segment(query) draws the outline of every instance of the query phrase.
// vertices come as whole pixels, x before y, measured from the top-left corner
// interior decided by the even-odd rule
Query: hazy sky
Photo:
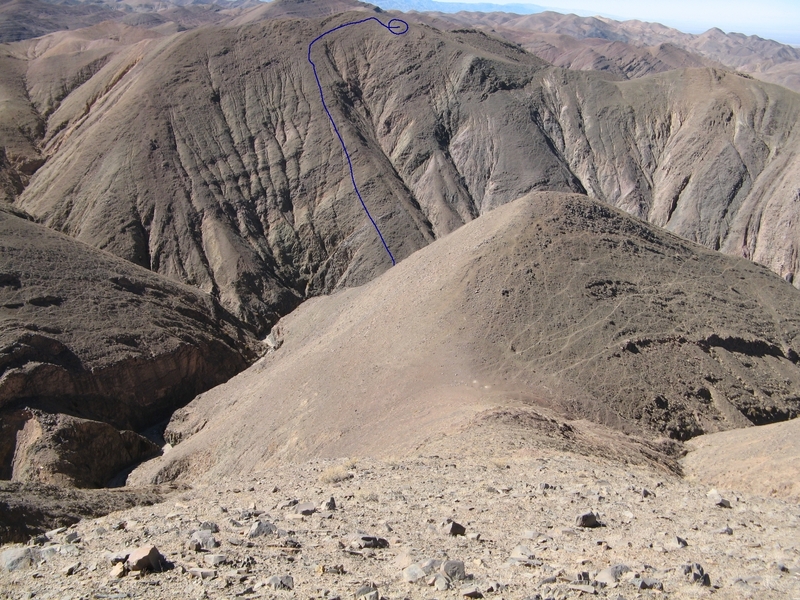
[[[562,13],[571,9],[618,18],[654,21],[692,33],[698,33],[715,26],[727,32],[733,31],[775,39],[782,42],[800,45],[800,0],[662,0],[657,2],[636,0],[531,0],[527,3],[551,7]],[[514,4],[507,0],[483,0],[501,4]],[[459,0],[463,2],[474,2],[480,0]]]

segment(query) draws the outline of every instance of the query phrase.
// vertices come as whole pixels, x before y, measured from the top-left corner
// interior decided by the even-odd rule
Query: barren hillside
[[[353,455],[399,457],[442,433],[455,434],[480,413],[513,411],[544,410],[569,419],[585,419],[652,440],[656,436],[684,439],[703,433],[794,417],[800,410],[796,391],[800,385],[796,348],[800,342],[800,293],[762,267],[698,247],[583,196],[538,192],[495,210],[420,251],[365,286],[309,301],[279,323],[272,333],[282,345],[235,379],[202,395],[174,415],[165,435],[176,447],[161,458],[144,465],[133,479],[138,482],[237,475],[281,461]],[[659,451],[669,454],[670,444],[663,441]],[[559,436],[556,420],[549,426]]]
[[[418,24],[398,38],[372,22],[325,41],[317,49],[323,90],[353,155],[356,176],[395,256],[401,259],[483,213],[532,190],[582,191],[706,246],[755,260],[792,280],[798,271],[796,227],[800,98],[787,90],[713,69],[671,71],[652,78],[615,82],[598,75],[554,68],[514,46],[476,32],[443,32]],[[21,105],[42,128],[41,152],[48,157],[17,202],[49,226],[167,276],[202,288],[262,332],[303,298],[371,279],[391,265],[355,198],[336,138],[319,102],[319,92],[306,59],[308,42],[328,27],[365,16],[361,12],[320,21],[279,18],[240,27],[200,29],[172,37],[146,39],[117,51],[89,78],[60,101],[36,100],[53,109],[46,117]],[[8,87],[22,99],[27,89],[47,91],[52,76],[16,49],[9,61],[22,75]]]

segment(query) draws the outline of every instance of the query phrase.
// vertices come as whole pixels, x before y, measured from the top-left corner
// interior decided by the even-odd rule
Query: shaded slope
[[[260,346],[254,335],[223,310],[212,298],[196,290],[170,281],[0,208],[0,416],[0,477],[23,480],[66,481],[85,486],[101,486],[120,469],[159,449],[135,433],[156,423],[196,395],[239,372],[257,357]]]
[[[711,69],[668,72],[657,77],[621,82],[555,68],[512,45],[473,31],[442,32],[419,24],[399,39],[377,26],[364,25],[326,42],[316,49],[327,100],[353,154],[357,178],[394,254],[400,259],[468,221],[531,190],[583,191],[710,247],[749,257],[792,279],[800,270],[797,227],[797,203],[800,97],[780,88]],[[365,15],[356,12],[321,22],[283,19],[234,28],[200,30],[127,47],[67,97],[49,117],[44,140],[51,157],[20,198],[20,204],[51,227],[217,296],[225,307],[263,332],[303,298],[371,279],[391,265],[354,197],[338,144],[320,107],[316,83],[306,61],[307,43],[322,30]]]
[[[799,414],[797,348],[800,343],[800,293],[761,266],[708,251],[583,196],[538,192],[501,207],[418,252],[366,286],[309,301],[279,323],[272,333],[283,345],[237,377],[199,397],[172,417],[166,436],[177,445],[169,454],[139,468],[134,481],[245,472],[273,461],[348,455],[390,456],[407,452],[442,432],[455,432],[479,413],[508,407],[508,420],[531,418],[513,411],[537,406],[573,419],[587,419],[625,431],[665,435],[681,439],[711,431],[788,418]]]

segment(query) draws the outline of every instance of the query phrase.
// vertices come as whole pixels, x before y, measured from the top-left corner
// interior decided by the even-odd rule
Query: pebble
[[[213,534],[210,530],[199,530],[192,533],[189,544],[190,548],[196,551],[203,550],[209,550],[218,547],[219,543],[215,538]]]
[[[266,583],[270,587],[276,590],[292,590],[294,587],[294,578],[290,575],[286,575],[278,576],[276,575],[269,578]]]
[[[19,569],[28,568],[32,566],[39,561],[41,555],[38,550],[31,548],[10,548],[0,553],[0,567],[7,571],[15,571]]]
[[[589,511],[579,515],[576,519],[576,527],[591,528],[599,527],[600,525],[596,515],[591,511]]]
[[[468,598],[483,598],[483,595],[477,586],[472,585],[470,586],[466,586],[460,589],[460,595]]]
[[[271,523],[264,521],[259,520],[251,526],[247,534],[249,538],[254,538],[259,537],[264,535],[273,534],[277,533],[277,527]]]
[[[147,570],[158,571],[162,571],[167,562],[164,556],[160,553],[156,547],[152,545],[148,545],[139,548],[130,553],[125,564],[128,571],[142,571]]]

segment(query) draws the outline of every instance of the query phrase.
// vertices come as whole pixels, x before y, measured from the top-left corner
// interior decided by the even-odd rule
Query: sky
[[[752,34],[790,44],[800,45],[800,0],[662,0],[657,2],[637,0],[528,0],[530,4],[538,4],[562,12],[577,11],[620,19],[635,19],[660,23],[690,33],[699,33],[716,26],[726,32],[740,32],[748,35]],[[505,0],[489,0],[496,4],[514,4]],[[474,3],[482,0],[458,0],[462,2]]]

